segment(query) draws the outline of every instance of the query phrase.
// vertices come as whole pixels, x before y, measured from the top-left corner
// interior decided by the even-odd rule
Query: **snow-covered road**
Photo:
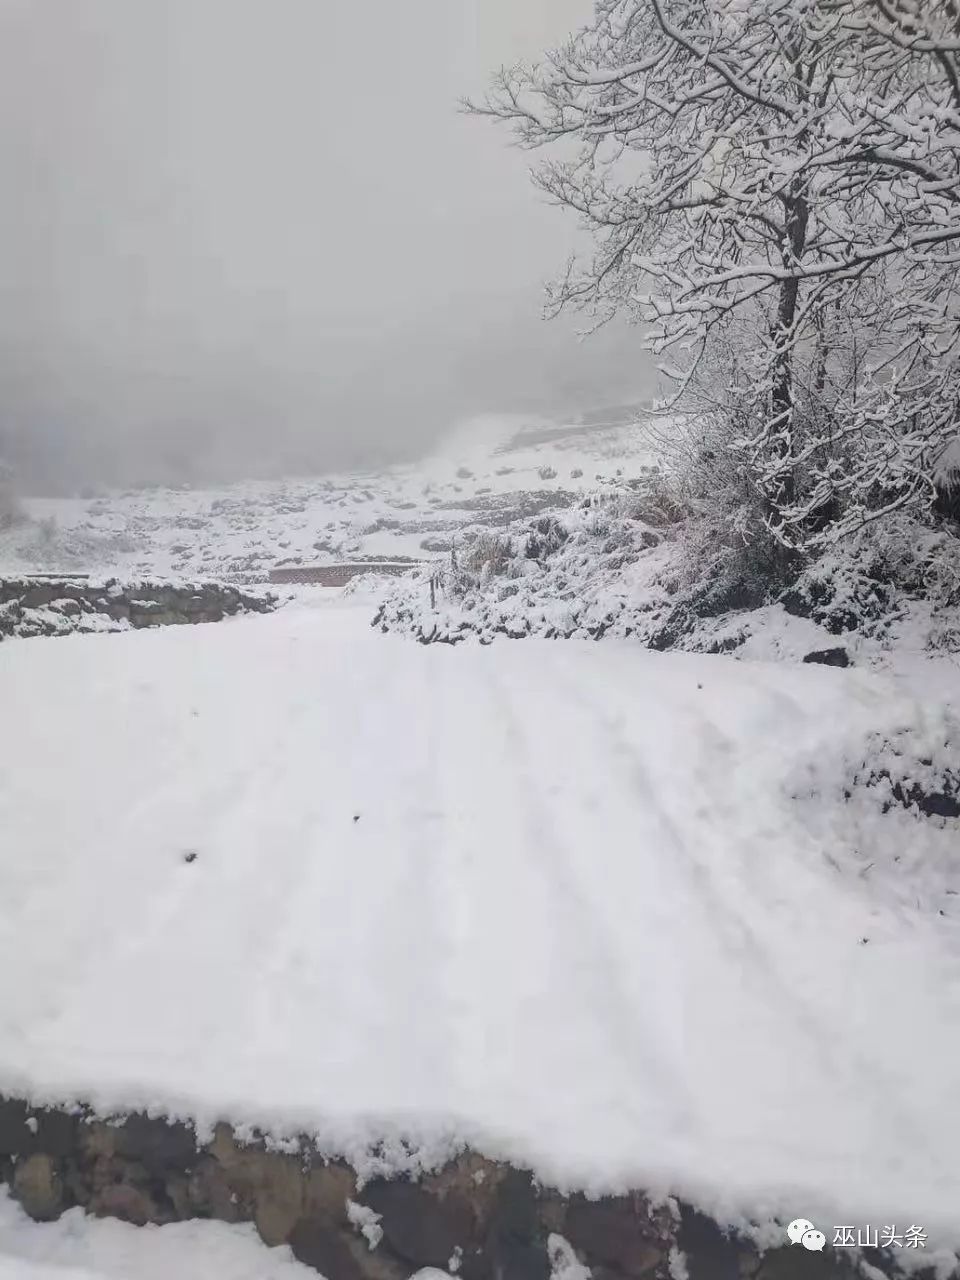
[[[816,774],[844,742],[921,716],[884,681],[857,673],[645,652],[626,642],[423,646],[370,631],[367,610],[341,605],[209,627],[4,644],[0,649],[0,1089],[43,1099],[83,1098],[104,1109],[151,1106],[208,1122],[222,1117],[285,1131],[306,1130],[361,1162],[365,1143],[403,1132],[430,1158],[458,1139],[524,1162],[561,1186],[670,1188],[721,1212],[801,1214],[819,1221],[917,1224],[959,1242],[960,924],[876,891],[832,840],[829,821],[789,794],[808,764]]]

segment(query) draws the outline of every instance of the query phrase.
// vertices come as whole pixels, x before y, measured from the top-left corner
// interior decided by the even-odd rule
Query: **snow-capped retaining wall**
[[[235,587],[218,583],[182,583],[155,581],[120,582],[116,579],[96,580],[77,578],[20,577],[0,579],[0,640],[7,636],[31,637],[65,635],[73,632],[110,631],[220,621],[226,616],[248,611],[266,612],[276,606],[276,596],[248,594]]]
[[[201,1144],[192,1128],[136,1113],[112,1124],[58,1109],[35,1109],[16,1099],[0,1099],[0,1174],[31,1218],[51,1221],[75,1205],[99,1217],[115,1217],[139,1225],[206,1218],[232,1223],[253,1221],[267,1245],[289,1244],[295,1256],[330,1280],[406,1280],[423,1267],[470,1280],[577,1280],[587,1274],[598,1280],[789,1280],[803,1276],[839,1279],[856,1274],[848,1258],[831,1250],[810,1254],[786,1244],[761,1252],[747,1238],[723,1234],[714,1222],[685,1204],[635,1194],[591,1200],[580,1194],[561,1194],[538,1185],[529,1173],[469,1152],[417,1181],[375,1179],[360,1185],[349,1164],[324,1159],[305,1142],[295,1150],[271,1151],[261,1141],[242,1142],[228,1125],[219,1125],[211,1141]],[[882,1256],[876,1255],[872,1275],[884,1275]]]

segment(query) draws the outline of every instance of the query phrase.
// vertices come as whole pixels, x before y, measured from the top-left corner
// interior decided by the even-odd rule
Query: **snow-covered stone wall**
[[[113,631],[158,626],[220,621],[227,616],[245,612],[266,612],[275,607],[276,598],[268,594],[255,595],[225,584],[142,581],[122,583],[115,579],[24,577],[0,579],[0,639],[11,636],[29,637],[66,635],[74,632]]]
[[[114,1217],[141,1226],[204,1218],[232,1223],[253,1222],[266,1245],[288,1244],[297,1259],[329,1280],[410,1280],[410,1276],[483,1280],[697,1280],[797,1280],[799,1276],[835,1280],[856,1274],[835,1252],[805,1253],[783,1240],[762,1249],[748,1235],[722,1231],[713,1220],[679,1200],[634,1193],[592,1199],[581,1193],[563,1193],[540,1185],[528,1171],[468,1151],[418,1179],[373,1177],[363,1183],[346,1161],[325,1158],[309,1142],[279,1151],[222,1123],[206,1141],[190,1125],[134,1114],[110,1124],[81,1111],[35,1108],[18,1099],[0,1097],[0,1178],[33,1219],[50,1222],[75,1205],[98,1217]],[[878,1255],[870,1274],[879,1278],[893,1273]]]

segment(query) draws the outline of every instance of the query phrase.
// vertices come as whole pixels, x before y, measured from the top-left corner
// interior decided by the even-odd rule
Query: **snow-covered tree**
[[[550,307],[584,306],[598,322],[624,310],[646,324],[648,339],[682,390],[698,377],[714,343],[738,356],[716,391],[729,411],[731,449],[744,466],[764,526],[787,547],[816,543],[896,508],[933,501],[937,470],[956,437],[960,395],[960,312],[960,0],[597,0],[594,21],[540,64],[502,72],[487,102],[473,108],[513,123],[521,144],[556,150],[536,171],[537,182],[552,199],[577,212],[594,235],[592,256],[573,263],[550,294]]]

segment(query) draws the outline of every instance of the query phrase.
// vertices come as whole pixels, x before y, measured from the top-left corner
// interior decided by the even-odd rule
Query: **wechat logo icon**
[[[825,1247],[826,1239],[824,1234],[816,1228],[812,1222],[806,1219],[799,1218],[792,1221],[787,1228],[787,1233],[791,1244],[799,1244],[809,1251],[821,1251]]]

